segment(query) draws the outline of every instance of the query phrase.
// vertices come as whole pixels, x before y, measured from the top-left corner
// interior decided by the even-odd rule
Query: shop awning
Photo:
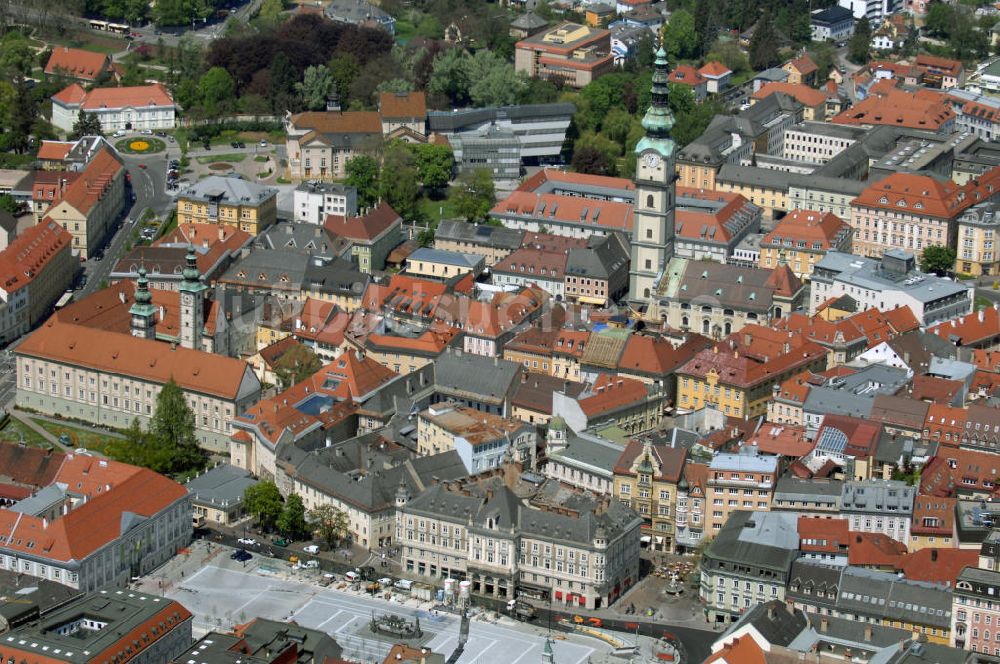
[[[602,306],[606,303],[606,299],[583,296],[578,296],[577,300],[581,303],[594,305],[598,306]]]
[[[664,538],[659,536],[658,536],[654,539],[656,539],[656,544],[660,545],[664,543]]]
[[[651,536],[645,535],[640,538],[641,543],[650,543],[652,540]]]

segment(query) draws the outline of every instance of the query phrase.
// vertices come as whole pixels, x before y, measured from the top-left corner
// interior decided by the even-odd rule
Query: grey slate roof
[[[257,250],[239,258],[229,267],[219,280],[226,283],[242,285],[257,288],[282,287],[287,290],[298,290],[303,282],[310,259],[308,255],[296,250],[288,249],[277,249],[273,250]]]
[[[608,501],[606,509],[598,513],[594,508],[597,502],[579,493],[563,501],[562,506],[579,512],[577,516],[539,509],[526,500],[520,498],[496,477],[480,485],[467,485],[468,495],[458,490],[451,490],[439,483],[407,502],[405,513],[422,514],[465,524],[470,523],[482,528],[489,518],[494,519],[498,529],[505,530],[514,527],[524,536],[591,546],[599,528],[603,530],[608,541],[612,541],[632,531],[638,538],[641,519],[633,511],[615,500]]]
[[[775,488],[774,501],[783,500],[810,502],[818,502],[824,504],[835,505],[839,504],[842,491],[842,481],[836,480],[827,480],[805,479],[787,475],[778,479]]]
[[[523,231],[488,225],[479,225],[462,221],[450,220],[442,220],[435,232],[436,239],[464,242],[513,250],[520,248],[524,235]]]
[[[629,259],[629,252],[628,245],[618,233],[612,233],[607,236],[594,236],[590,238],[589,246],[585,248],[570,248],[565,270],[566,275],[580,275],[591,278],[606,279],[624,269]]]
[[[458,396],[496,403],[502,402],[510,395],[521,368],[518,363],[469,353],[447,352],[437,358],[434,365],[436,387],[439,393],[451,396]]]
[[[774,289],[767,284],[772,274],[771,270],[718,263],[710,261],[698,261],[675,257],[668,264],[658,296],[684,302],[717,302],[716,306],[763,313],[769,310],[773,302]]]
[[[196,182],[189,187],[179,192],[178,198],[207,202],[213,200],[221,200],[231,204],[258,205],[276,196],[278,189],[255,184],[241,178],[212,175]]]
[[[426,261],[458,266],[471,269],[476,267],[482,260],[481,256],[463,253],[455,251],[448,251],[422,247],[410,254],[407,260],[420,261]]]
[[[288,222],[283,221],[269,227],[255,238],[254,246],[258,248],[277,249],[293,249],[314,254],[340,256],[350,249],[350,243],[342,238],[333,238],[324,226],[306,223]]]
[[[705,559],[743,563],[786,572],[798,555],[797,514],[782,512],[758,512],[738,511],[733,513],[705,551]]]
[[[304,287],[326,293],[347,294],[360,297],[364,292],[370,279],[370,275],[359,271],[352,262],[341,258],[335,258],[331,260],[320,260],[315,257],[307,263],[303,279]]]
[[[748,624],[753,626],[757,631],[769,644],[784,647],[789,646],[808,625],[807,615],[799,609],[789,611],[784,602],[776,599],[768,602],[757,604],[750,610],[743,614],[739,620],[724,634],[722,638]]]
[[[908,515],[912,514],[916,489],[902,481],[890,480],[865,480],[863,481],[849,481],[844,483],[841,496],[841,511],[852,513],[866,513],[900,515]]]
[[[195,502],[224,506],[235,505],[242,502],[245,489],[257,483],[248,471],[224,462],[186,482],[186,487]]]
[[[837,378],[835,383],[829,381],[824,385],[811,387],[803,406],[803,411],[809,413],[846,415],[866,419],[871,413],[876,395],[881,394],[895,394],[907,384],[910,380],[905,370],[881,364],[872,364],[851,375]]]
[[[577,111],[572,103],[552,103],[544,104],[492,107],[473,109],[462,109],[450,111],[428,111],[427,125],[430,132],[455,133],[469,130],[485,123],[494,121],[504,116],[515,122],[522,120],[537,121],[541,118],[571,116]]]
[[[567,437],[567,447],[551,454],[549,458],[566,460],[570,465],[576,463],[605,470],[609,478],[613,473],[614,465],[625,449],[620,446],[588,434],[579,435],[569,431]]]

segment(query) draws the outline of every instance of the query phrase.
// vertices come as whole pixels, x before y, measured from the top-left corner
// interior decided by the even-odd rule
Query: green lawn
[[[268,157],[263,155],[258,155],[254,157],[254,161],[257,162],[264,162],[268,161]]]
[[[19,442],[23,441],[27,446],[48,448],[52,446],[42,436],[19,421],[11,417],[5,426],[0,431],[0,440],[15,442]]]
[[[69,435],[70,441],[69,446],[74,449],[82,447],[96,452],[103,453],[108,442],[112,437],[106,434],[100,434],[88,429],[60,423],[59,424],[40,419],[33,419],[37,424],[58,438],[63,434]]]
[[[977,311],[981,308],[985,309],[987,308],[991,308],[993,303],[992,301],[982,296],[977,295],[974,299],[974,307]]]
[[[434,200],[424,197],[418,203],[418,208],[435,227],[443,219],[452,219],[458,217],[450,198],[446,198],[439,200]]]
[[[208,155],[200,156],[196,157],[196,161],[200,164],[210,164],[219,162],[236,163],[241,162],[246,159],[247,154],[231,153],[230,154]]]

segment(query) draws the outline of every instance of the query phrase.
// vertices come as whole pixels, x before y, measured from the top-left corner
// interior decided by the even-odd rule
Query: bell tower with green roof
[[[657,282],[674,254],[675,168],[676,145],[670,135],[675,120],[669,106],[669,74],[666,53],[661,45],[656,55],[651,92],[651,103],[641,123],[646,132],[635,148],[636,167],[635,181],[636,189],[632,231],[629,300],[635,307],[646,304],[654,294]]]
[[[138,272],[138,277],[136,289],[134,295],[134,302],[129,311],[131,318],[131,334],[136,337],[148,339],[155,339],[155,319],[156,309],[152,302],[152,296],[148,288],[147,270],[141,263]]]
[[[189,244],[186,256],[186,263],[183,273],[183,280],[179,288],[181,314],[180,319],[180,345],[185,348],[196,349],[201,349],[201,340],[204,324],[204,292],[208,287],[203,283],[197,264],[197,255],[193,246]]]

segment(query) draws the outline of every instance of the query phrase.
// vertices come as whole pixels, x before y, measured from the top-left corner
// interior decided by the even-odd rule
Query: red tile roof
[[[124,166],[117,156],[108,148],[102,147],[86,166],[81,176],[72,182],[66,189],[60,202],[64,201],[82,214],[89,216],[90,211],[110,190],[116,178],[120,177],[124,172]]]
[[[808,210],[796,209],[777,222],[773,229],[765,235],[761,242],[761,246],[783,247],[786,240],[792,241],[792,248],[816,251],[826,251],[839,246],[843,237],[851,232],[850,225],[832,213],[825,213]],[[799,241],[806,243],[805,247],[799,247]]]
[[[687,456],[687,447],[672,447],[665,443],[650,445],[651,461],[658,470],[654,477],[654,481],[676,483],[680,480]],[[613,472],[617,475],[635,476],[636,472],[632,469],[637,459],[644,454],[645,446],[642,441],[630,440],[614,465]]]
[[[44,161],[63,161],[75,143],[70,141],[61,141],[43,140],[37,156],[38,159]]]
[[[677,65],[674,69],[669,72],[669,82],[693,87],[706,84],[708,80],[696,69],[689,65]]]
[[[534,192],[544,183],[548,181],[570,183],[576,185],[583,185],[596,188],[603,188],[634,191],[636,186],[631,179],[571,172],[553,168],[544,168],[525,179],[517,189],[517,191]]]
[[[82,86],[77,83],[71,83],[70,85],[53,95],[52,99],[67,105],[73,105],[80,104],[86,97],[87,93]]]
[[[109,67],[111,60],[108,55],[80,49],[56,46],[52,51],[45,68],[45,73],[50,76],[59,74],[88,81],[94,81]]]
[[[915,65],[922,69],[930,70],[952,76],[957,77],[961,75],[964,69],[963,65],[960,61],[927,54],[919,54],[915,61]]]
[[[0,253],[0,292],[10,294],[26,286],[43,273],[47,265],[64,250],[69,251],[72,244],[71,234],[49,218],[44,218],[42,222],[24,231],[13,240],[7,248]]]
[[[915,536],[954,537],[955,509],[958,499],[954,497],[921,494],[916,495],[914,502],[911,530],[911,534]]]
[[[250,370],[244,361],[214,354],[178,347],[162,342],[134,337],[128,333],[113,332],[62,322],[57,314],[34,331],[16,350],[17,355],[39,358],[102,372],[134,377],[157,384],[165,384],[172,378],[184,389],[235,401],[245,375]]]
[[[949,587],[953,586],[958,576],[966,566],[971,567],[978,567],[979,550],[975,550],[952,548],[924,548],[902,557],[898,567],[908,580],[943,584]]]
[[[964,346],[974,345],[988,340],[1000,334],[1000,311],[995,307],[987,307],[978,312],[940,323],[929,328],[928,332],[935,334],[949,342],[953,341]]]
[[[74,560],[79,561],[120,537],[123,520],[128,512],[144,517],[152,517],[187,495],[186,489],[172,480],[146,469],[81,454],[66,455],[54,481],[66,486],[67,492],[88,497],[74,509],[52,521],[7,510],[0,510],[0,530],[8,536],[0,548],[24,554],[36,555],[64,562]]]
[[[823,417],[823,422],[815,437],[818,441],[828,427],[843,432],[847,439],[847,443],[844,449],[844,455],[861,458],[869,457],[874,454],[882,428],[879,423],[843,415],[828,414]]]
[[[932,403],[928,410],[924,425],[925,439],[945,445],[958,446],[965,425],[967,410],[962,407],[950,406],[946,404]]]
[[[824,92],[805,85],[778,81],[774,81],[763,84],[757,91],[752,94],[752,99],[762,100],[776,93],[784,93],[790,96],[800,103],[807,107],[814,108],[825,105],[827,96]]]
[[[717,61],[708,61],[699,69],[699,73],[706,77],[722,77],[733,72],[728,67]]]
[[[882,533],[858,532],[851,532],[849,537],[848,564],[854,566],[862,566],[896,568],[901,559],[907,552],[906,545]]]
[[[760,452],[771,455],[779,455],[793,459],[797,459],[807,455],[815,448],[815,443],[806,439],[804,427],[789,425],[772,425],[764,424],[753,437],[741,444],[742,447],[755,445]]]
[[[434,316],[439,321],[457,328],[469,335],[494,338],[511,331],[518,327],[535,314],[548,298],[547,293],[537,288],[527,287],[516,293],[502,292],[496,293],[490,301],[485,302],[462,295],[446,295],[435,310]]]
[[[563,329],[557,334],[553,347],[553,355],[570,356],[579,359],[582,355],[589,340],[591,333],[589,330],[581,330]]]
[[[547,193],[541,194],[516,189],[505,199],[497,203],[491,211],[492,216],[501,217],[508,215],[534,218],[541,226],[555,221],[566,222],[582,226],[592,226],[630,232],[632,221],[633,207],[630,203],[598,200],[574,196]],[[584,209],[588,213],[584,219]]]
[[[767,660],[764,651],[751,636],[745,635],[737,638],[731,643],[724,646],[705,660],[704,664],[766,664]]]
[[[797,528],[800,542],[800,550],[804,552],[810,552],[840,554],[847,554],[849,539],[849,525],[847,519],[832,519],[815,517],[799,516]]]
[[[720,384],[746,388],[759,385],[763,382],[773,382],[773,377],[826,356],[826,350],[815,343],[788,332],[781,332],[757,325],[747,325],[739,332],[718,343],[710,349],[703,350],[679,369],[678,373],[703,378],[711,372],[717,373]]]
[[[426,118],[427,111],[425,93],[421,91],[412,91],[407,93],[383,92],[379,95],[379,111],[383,119],[418,119],[422,121]]]
[[[805,76],[815,72],[819,69],[812,59],[808,54],[806,54],[789,62],[784,66],[795,69],[800,75]]]
[[[590,391],[589,395],[582,395],[577,400],[580,408],[589,419],[616,412],[623,408],[645,402],[649,394],[646,385],[638,380],[622,376],[610,376],[606,374],[601,374],[596,378]]]
[[[932,376],[919,375],[913,377],[911,398],[941,404],[948,404],[952,402],[960,391],[964,389],[965,385],[963,381],[955,380],[949,380]]]
[[[618,372],[625,374],[651,375],[658,378],[671,374],[677,367],[691,359],[696,353],[711,346],[713,342],[706,337],[693,333],[683,344],[675,348],[670,342],[658,337],[652,337],[640,334],[632,334],[628,339],[618,363]]]
[[[935,131],[954,119],[955,115],[947,103],[940,99],[936,100],[922,99],[916,95],[902,90],[893,89],[882,95],[872,95],[852,106],[831,119],[832,123],[850,125],[888,125]]]
[[[991,494],[995,487],[995,481],[1000,475],[1000,456],[992,453],[951,447],[939,448],[937,454],[926,463],[921,473],[920,495],[945,497],[959,494]]]
[[[924,217],[933,217],[941,219],[954,219],[966,209],[995,196],[1000,184],[1000,168],[995,168],[960,186],[950,180],[944,182],[932,176],[897,172],[867,187],[852,203],[852,207],[862,207],[888,211],[897,214],[901,212]]]
[[[342,237],[357,241],[372,241],[379,237],[395,224],[401,224],[402,218],[388,203],[381,201],[378,206],[366,214],[354,216],[328,215],[324,224],[327,231],[336,236]]]
[[[19,439],[10,438],[10,433],[0,433],[0,435],[15,442],[0,443],[0,477],[6,482],[35,489],[39,489],[52,484],[66,456],[60,452],[34,447],[27,447],[19,444]]]

